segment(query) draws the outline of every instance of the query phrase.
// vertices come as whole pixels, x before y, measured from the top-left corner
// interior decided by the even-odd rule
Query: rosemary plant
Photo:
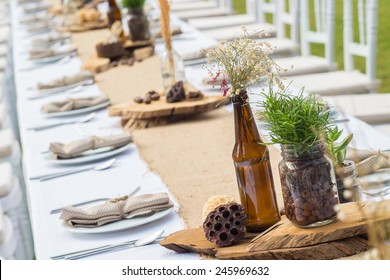
[[[269,123],[270,139],[271,140],[268,144],[273,144],[292,145],[296,151],[300,151],[305,152],[315,145],[317,141],[323,139],[323,134],[327,135],[328,126],[330,118],[329,113],[326,109],[325,104],[321,102],[313,95],[303,96],[303,90],[296,96],[290,94],[285,90],[281,92],[275,92],[270,85],[268,93],[261,93],[266,99],[260,103],[263,110],[257,113],[263,120]]]
[[[140,8],[144,6],[145,2],[145,0],[122,0],[122,6],[126,8]]]

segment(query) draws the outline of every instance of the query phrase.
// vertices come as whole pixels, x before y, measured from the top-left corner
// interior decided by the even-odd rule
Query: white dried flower
[[[345,190],[343,193],[343,195],[345,199],[349,199],[353,197],[353,194],[351,190]]]
[[[346,189],[347,188],[352,188],[354,184],[354,180],[351,178],[345,178],[343,181],[343,183]]]
[[[209,61],[209,65],[205,66],[212,78],[218,77],[222,73],[226,74],[229,79],[231,86],[234,90],[229,93],[243,93],[250,85],[254,85],[266,81],[273,81],[283,90],[283,85],[279,77],[279,72],[283,70],[269,57],[273,50],[272,45],[264,41],[252,39],[248,33],[246,27],[243,27],[244,35],[231,41],[225,42],[220,42],[217,47],[207,51],[206,55]],[[224,94],[228,94],[228,88],[224,86]]]
[[[346,212],[340,211],[337,213],[337,218],[341,221],[345,221],[347,217],[345,213]]]

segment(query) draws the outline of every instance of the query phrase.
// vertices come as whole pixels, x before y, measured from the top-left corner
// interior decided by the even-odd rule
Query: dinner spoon
[[[36,180],[45,181],[61,177],[78,173],[92,170],[97,171],[102,171],[108,169],[112,167],[116,161],[116,158],[114,158],[94,166],[83,167],[66,171],[49,174],[41,176],[31,177],[30,180]]]
[[[136,247],[144,246],[152,243],[157,240],[161,239],[161,237],[165,230],[160,230],[144,237],[134,240],[126,241],[121,243],[115,244],[106,245],[94,248],[79,251],[60,255],[51,257],[51,259],[58,260],[63,259],[70,260],[74,260],[90,256],[117,250],[129,248]]]
[[[94,118],[95,118],[96,114],[94,113],[92,113],[88,115],[76,120],[61,122],[56,123],[52,124],[39,126],[27,128],[30,130],[38,131],[55,127],[64,125],[75,124],[79,124],[88,122]]]

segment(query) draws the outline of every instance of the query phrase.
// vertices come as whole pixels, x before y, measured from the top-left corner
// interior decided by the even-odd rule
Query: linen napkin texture
[[[70,39],[70,34],[68,33],[59,33],[57,34],[49,35],[47,36],[35,39],[31,41],[32,46],[39,46],[65,40]]]
[[[94,81],[94,75],[92,72],[88,71],[82,71],[70,76],[64,76],[58,79],[55,79],[46,83],[38,83],[36,87],[40,90],[51,89],[58,87],[62,87],[87,81],[91,80]]]
[[[69,98],[63,101],[56,102],[52,102],[44,105],[43,106],[41,110],[42,112],[47,113],[63,112],[75,110],[94,106],[108,102],[109,100],[106,96],[100,95],[101,96],[86,98]]]
[[[40,59],[54,56],[61,55],[70,54],[74,52],[77,52],[77,48],[74,46],[70,46],[67,48],[59,50],[44,48],[37,48],[29,51],[29,58],[32,60]]]
[[[109,147],[114,148],[118,148],[126,145],[133,142],[131,135],[124,133],[119,134],[107,136],[94,136],[83,139],[78,140],[65,144],[57,142],[50,143],[49,151],[51,152],[51,157],[54,159],[67,159],[76,157],[87,151],[94,150],[101,148]]]
[[[71,227],[79,227],[92,228],[101,226],[106,224],[124,219],[128,219],[148,215],[171,208],[173,204],[166,193],[157,193],[155,194],[147,194],[129,197],[125,196],[111,199],[104,204],[85,209],[82,209],[70,206],[61,209],[60,219],[65,220]]]

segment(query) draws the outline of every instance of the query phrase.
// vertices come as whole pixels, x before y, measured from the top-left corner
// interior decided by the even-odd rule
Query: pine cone
[[[203,224],[203,228],[208,241],[215,243],[219,246],[224,247],[229,246],[238,242],[244,237],[245,233],[245,212],[243,206],[237,203],[230,203],[221,205],[215,208],[214,211],[210,212]]]

